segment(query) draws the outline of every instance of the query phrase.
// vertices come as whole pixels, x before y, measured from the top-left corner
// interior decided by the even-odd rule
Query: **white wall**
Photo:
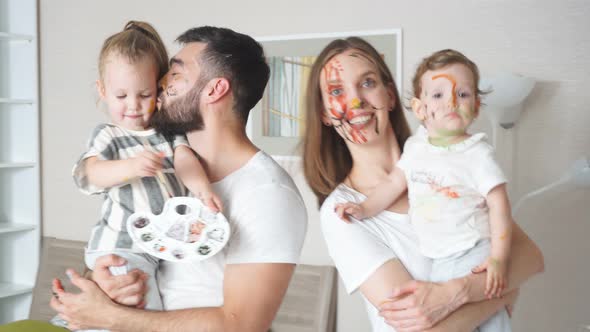
[[[90,227],[98,217],[99,199],[82,196],[74,187],[70,175],[71,167],[82,151],[87,137],[95,124],[105,119],[95,104],[94,84],[99,47],[106,36],[120,30],[128,19],[138,19],[152,22],[173,51],[172,39],[188,28],[204,24],[224,26],[255,36],[399,28],[403,29],[404,86],[408,87],[415,65],[423,57],[441,48],[457,48],[478,63],[482,72],[511,71],[536,78],[539,82],[525,103],[525,112],[514,130],[515,144],[515,179],[510,186],[514,198],[557,178],[570,163],[582,154],[590,155],[589,105],[590,71],[590,3],[584,0],[574,1],[391,1],[250,1],[218,2],[192,1],[114,1],[40,0],[43,211],[44,235],[83,240],[88,237]],[[541,247],[545,255],[547,271],[523,287],[514,320],[515,331],[573,331],[578,324],[590,322],[590,267],[587,263],[590,245],[586,238],[590,232],[590,193],[582,190],[539,199],[524,207],[519,219],[520,224]],[[318,264],[330,263],[318,226],[315,201],[308,190],[303,188],[310,215],[309,231],[302,262]],[[358,297],[348,297],[341,290],[339,306],[339,331],[364,331],[368,329],[363,307]],[[482,119],[478,126],[487,130],[487,124]]]

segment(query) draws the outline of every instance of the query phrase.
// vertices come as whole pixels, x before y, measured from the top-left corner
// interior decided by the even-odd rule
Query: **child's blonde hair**
[[[462,64],[469,68],[473,75],[474,83],[474,90],[478,99],[488,92],[480,91],[479,86],[480,74],[477,65],[464,55],[456,50],[450,49],[447,49],[438,51],[423,59],[417,68],[412,81],[413,89],[413,97],[419,98],[422,91],[421,80],[422,76],[429,70],[437,70],[452,64]]]
[[[108,57],[114,53],[127,58],[133,63],[141,59],[146,56],[153,60],[158,69],[158,80],[164,76],[168,70],[168,55],[165,46],[156,30],[148,23],[140,21],[129,21],[122,31],[108,37],[104,42],[99,55],[99,62],[98,67],[100,80],[103,81],[104,75],[104,71]]]

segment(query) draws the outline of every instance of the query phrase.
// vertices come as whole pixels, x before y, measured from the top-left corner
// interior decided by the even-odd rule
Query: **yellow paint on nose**
[[[359,108],[361,107],[361,103],[360,99],[356,98],[353,98],[350,103],[350,108],[353,109]]]

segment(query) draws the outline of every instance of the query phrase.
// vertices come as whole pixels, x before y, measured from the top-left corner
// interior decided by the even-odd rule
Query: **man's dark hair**
[[[270,70],[264,56],[264,52],[260,44],[251,37],[226,28],[205,26],[191,29],[179,36],[176,41],[182,44],[194,42],[201,42],[207,45],[198,61],[201,66],[203,77],[210,79],[217,77],[223,77],[229,80],[234,98],[234,109],[245,124],[250,111],[262,97],[269,78]]]

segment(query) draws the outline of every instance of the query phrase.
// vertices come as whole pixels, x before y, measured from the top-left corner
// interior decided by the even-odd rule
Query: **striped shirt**
[[[88,245],[88,250],[101,250],[126,249],[136,252],[143,252],[134,246],[132,241],[126,230],[126,221],[129,216],[137,211],[146,211],[155,214],[161,214],[165,202],[168,197],[166,187],[155,177],[138,177],[128,180],[121,179],[121,184],[108,188],[103,188],[90,184],[86,172],[86,161],[91,157],[96,157],[100,160],[121,160],[133,158],[146,149],[143,144],[148,143],[153,150],[164,153],[163,166],[163,173],[175,197],[186,195],[186,190],[174,173],[173,162],[174,148],[180,145],[188,145],[186,138],[182,136],[175,137],[173,141],[168,140],[153,129],[142,131],[131,131],[112,124],[101,124],[95,128],[88,143],[88,149],[74,166],[72,173],[75,183],[83,193],[90,195],[100,194],[104,197],[101,212],[101,218],[93,229]]]

